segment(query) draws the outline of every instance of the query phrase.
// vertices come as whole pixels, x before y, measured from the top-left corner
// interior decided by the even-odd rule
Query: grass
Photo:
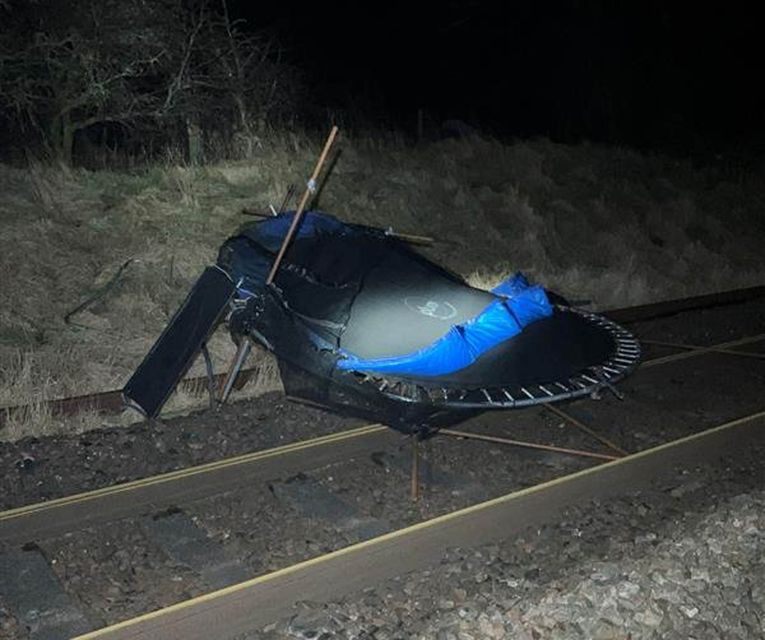
[[[542,140],[509,145],[482,139],[451,140],[412,147],[394,139],[341,140],[341,153],[320,196],[320,207],[350,221],[393,227],[396,231],[435,236],[439,241],[424,253],[467,277],[475,285],[488,287],[517,270],[574,300],[591,300],[593,308],[609,308],[762,283],[765,279],[764,236],[765,170],[726,181],[684,162],[622,149],[589,145],[565,146]],[[88,171],[33,163],[25,169],[0,166],[0,273],[0,406],[32,403],[42,407],[43,400],[121,387],[152,344],[204,266],[214,261],[219,244],[250,218],[240,214],[243,207],[266,211],[269,203],[278,207],[290,183],[303,184],[318,154],[322,142],[287,133],[261,142],[249,159],[191,168],[173,161],[130,172]],[[42,409],[23,423],[0,430],[4,439],[79,428],[65,424],[56,426]],[[229,339],[220,332],[211,344],[217,371],[226,367],[234,351]],[[203,398],[175,398],[171,410],[206,402]],[[130,263],[106,294],[98,296],[126,261]],[[91,298],[97,299],[65,322],[65,315]],[[202,375],[201,362],[191,372]],[[273,378],[259,388],[273,388]]]

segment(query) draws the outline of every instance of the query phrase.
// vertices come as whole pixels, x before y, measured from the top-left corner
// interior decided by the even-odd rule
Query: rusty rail
[[[604,315],[615,321],[627,324],[697,310],[746,302],[765,297],[765,286],[758,286],[654,303],[604,311]],[[64,416],[73,415],[85,410],[92,410],[106,414],[119,413],[124,407],[121,390],[112,390],[103,392],[52,400],[44,403],[53,416]],[[9,418],[33,411],[33,407],[28,404],[9,407],[0,408],[0,430]],[[189,390],[206,389],[206,377],[197,377],[181,381],[182,388]],[[240,382],[244,382],[255,373],[254,367],[240,371]],[[216,385],[221,385],[225,374],[218,374],[216,378]]]

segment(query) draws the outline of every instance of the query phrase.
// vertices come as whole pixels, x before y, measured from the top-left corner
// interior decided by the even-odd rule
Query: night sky
[[[441,3],[393,2],[303,3],[296,0],[260,3],[231,0],[232,13],[246,18],[253,27],[267,27],[277,33],[287,59],[304,71],[314,103],[363,114],[372,123],[391,124],[413,132],[419,107],[433,123],[456,117],[492,134],[504,137],[544,135],[559,141],[573,142],[584,139],[683,152],[741,149],[760,151],[765,140],[765,103],[760,96],[763,71],[758,22],[746,11],[727,3],[710,8],[663,2],[616,3],[596,0],[573,2],[497,2],[448,0]]]

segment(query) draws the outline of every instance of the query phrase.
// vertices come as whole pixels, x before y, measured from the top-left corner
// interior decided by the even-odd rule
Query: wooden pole
[[[719,353],[759,359],[765,359],[765,353],[737,351],[732,349],[721,348],[713,346],[708,347],[670,342],[650,340],[646,340],[640,339],[642,344],[659,346],[685,350],[702,352]]]
[[[304,193],[289,229],[285,237],[267,278],[265,284],[270,285],[274,278],[280,264],[296,230],[311,196],[316,191],[316,181],[329,153],[331,147],[338,132],[338,126],[333,126],[328,138]]]
[[[419,437],[416,433],[411,436],[412,440],[412,454],[411,477],[411,482],[410,495],[412,502],[417,502],[419,498]]]
[[[593,430],[570,414],[549,403],[543,405],[545,409],[555,414],[561,418],[599,441],[622,456],[630,455],[627,451],[603,436]]]

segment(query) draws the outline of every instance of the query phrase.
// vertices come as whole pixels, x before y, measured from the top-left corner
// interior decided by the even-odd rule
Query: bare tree
[[[33,127],[59,159],[70,164],[76,135],[89,127],[114,123],[126,127],[143,121],[157,124],[180,120],[185,126],[190,161],[201,159],[203,123],[233,122],[233,129],[251,139],[257,124],[280,99],[282,81],[272,39],[253,31],[245,31],[241,22],[231,19],[225,0],[74,0],[66,4],[55,0],[0,0],[0,17],[10,26],[0,36],[0,108],[22,129]]]
[[[175,8],[171,2],[146,3],[139,0],[79,0],[65,7],[54,1],[36,3],[20,9],[12,6],[10,10],[15,29],[7,31],[0,41],[0,87],[4,106],[14,114],[21,125],[34,126],[41,132],[45,141],[61,160],[71,162],[75,133],[95,124],[111,122],[126,124],[142,116],[156,113],[161,106],[163,80],[169,60],[168,51],[174,46],[171,14]]]

